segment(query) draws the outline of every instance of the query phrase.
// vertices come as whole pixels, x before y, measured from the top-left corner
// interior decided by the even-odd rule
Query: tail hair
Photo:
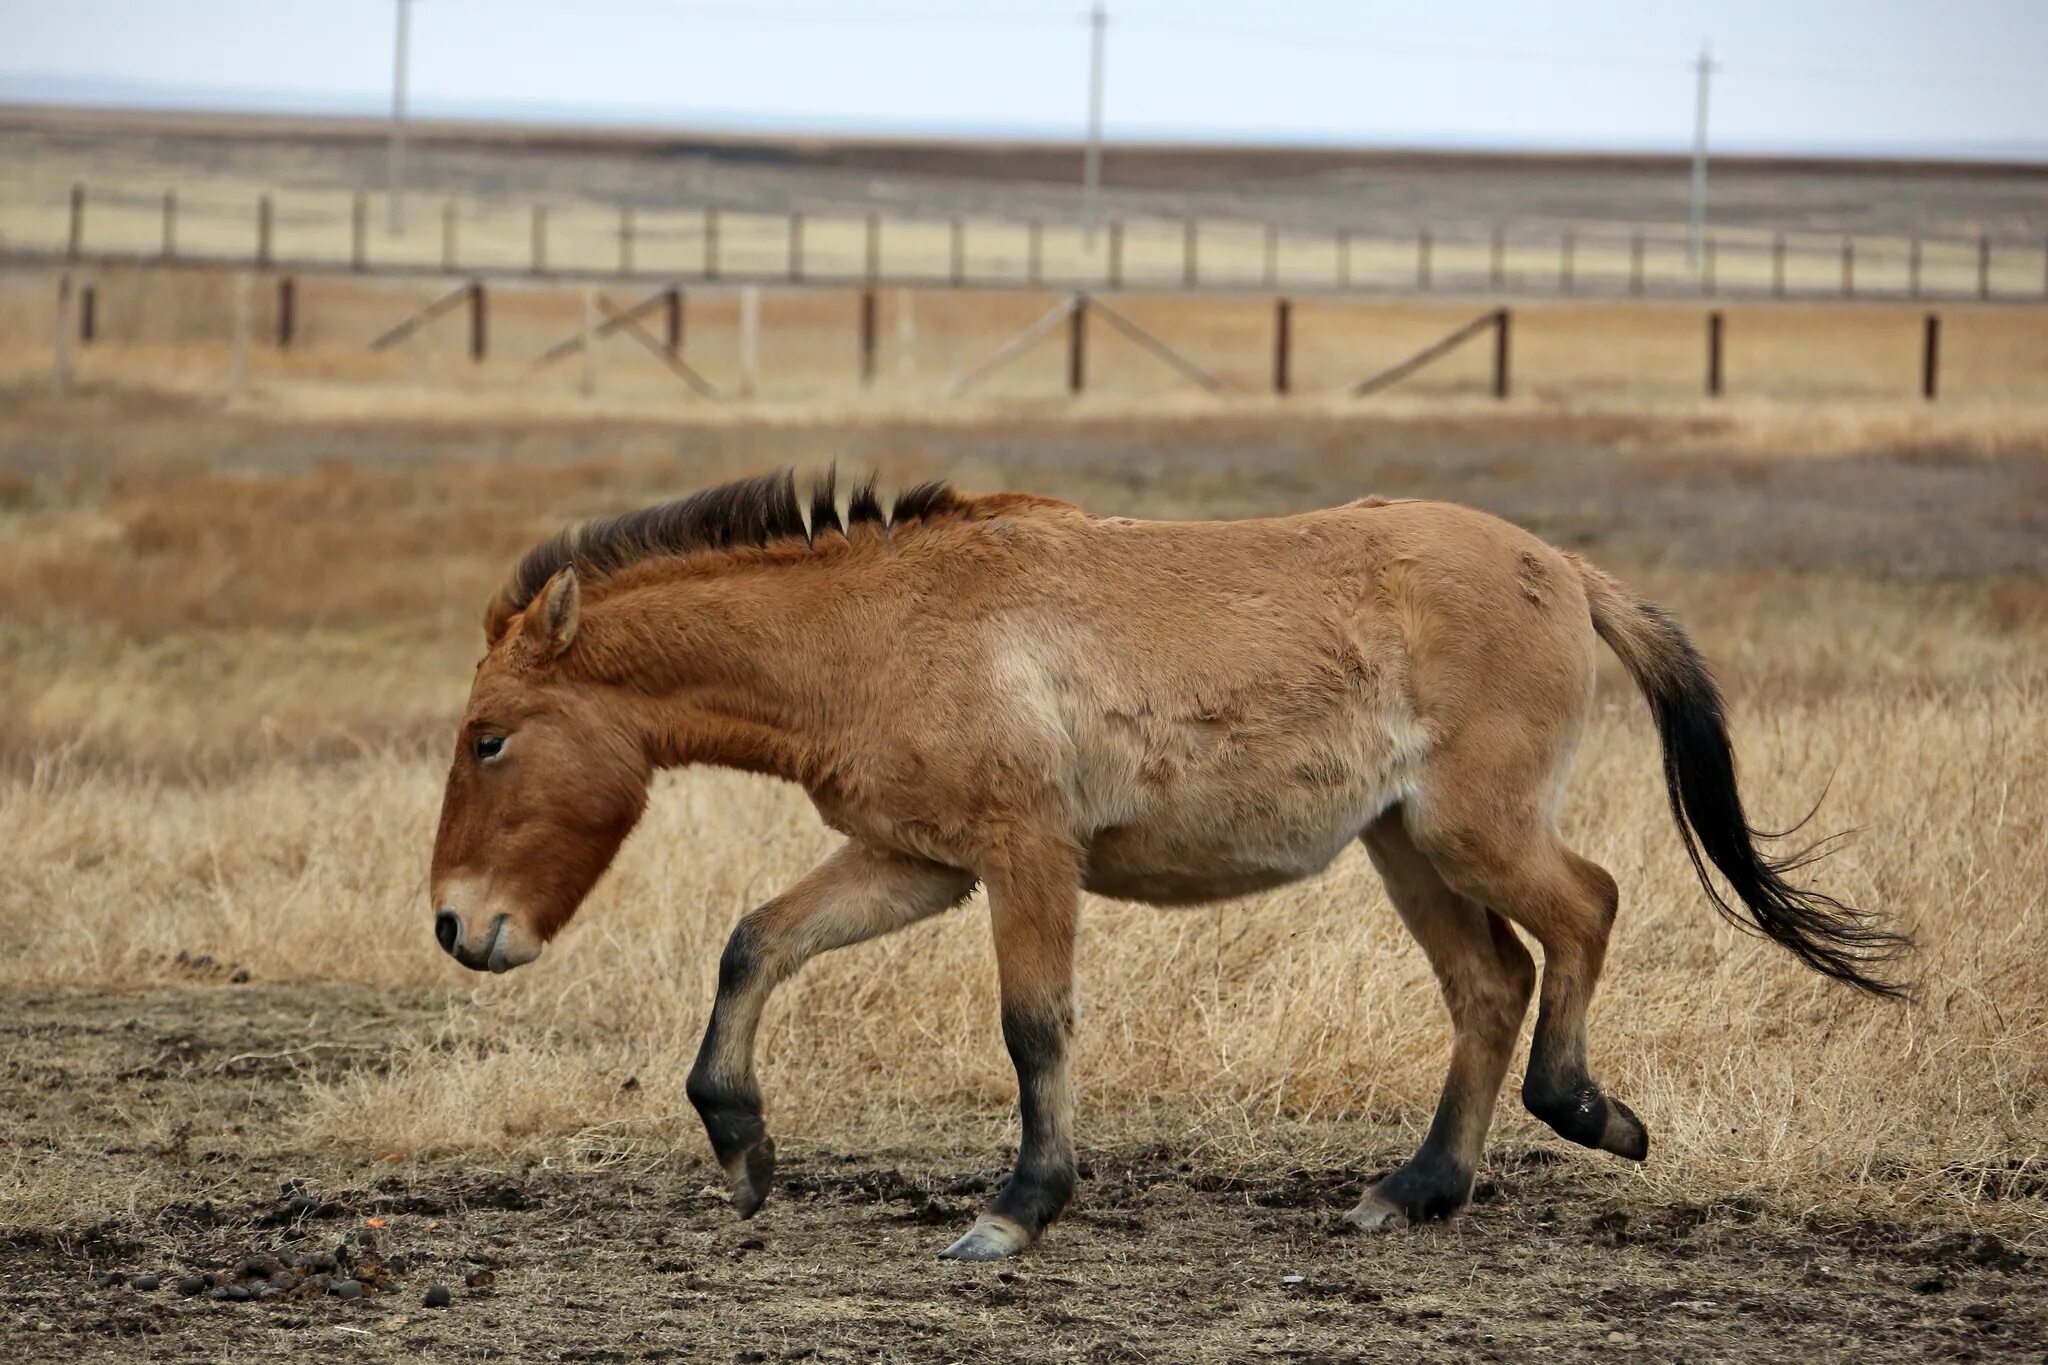
[[[1834,841],[1825,839],[1787,856],[1774,857],[1763,851],[1762,842],[1786,837],[1804,827],[1813,812],[1786,831],[1764,832],[1749,824],[1739,793],[1724,700],[1707,664],[1683,628],[1662,608],[1642,600],[1600,570],[1579,562],[1595,630],[1621,660],[1647,699],[1661,740],[1665,786],[1680,837],[1701,884],[1725,919],[1777,942],[1819,973],[1880,997],[1905,998],[1911,989],[1885,971],[1912,950],[1911,938],[1883,927],[1877,914],[1794,884],[1787,878],[1826,855]],[[1709,876],[1708,865],[1718,870],[1736,898],[1732,904]]]

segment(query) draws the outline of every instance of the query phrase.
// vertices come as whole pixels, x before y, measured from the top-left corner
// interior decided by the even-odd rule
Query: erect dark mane
[[[945,481],[924,482],[901,492],[885,514],[872,476],[850,491],[844,522],[838,509],[836,469],[812,481],[808,491],[809,515],[806,519],[794,472],[788,469],[711,487],[682,499],[567,527],[526,553],[493,604],[492,614],[502,619],[525,608],[556,573],[572,564],[585,580],[598,580],[645,560],[702,551],[762,547],[792,538],[814,544],[819,536],[866,524],[882,530],[956,509],[964,500]]]

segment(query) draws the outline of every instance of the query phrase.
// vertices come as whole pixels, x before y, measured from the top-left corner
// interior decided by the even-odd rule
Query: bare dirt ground
[[[138,1190],[134,1208],[84,1228],[13,1227],[0,1234],[0,1349],[16,1360],[259,1359],[845,1360],[1518,1359],[1606,1354],[1639,1359],[2039,1360],[2048,1355],[2048,1261],[1954,1224],[1807,1216],[1746,1201],[1649,1203],[1618,1188],[1610,1165],[1555,1144],[1495,1150],[1479,1205],[1447,1228],[1367,1241],[1326,1230],[1372,1176],[1402,1157],[1399,1134],[1359,1128],[1355,1165],[1228,1164],[1168,1144],[1086,1150],[1077,1206],[1030,1258],[999,1266],[961,1266],[934,1257],[998,1172],[969,1151],[790,1152],[764,1214],[744,1225],[727,1212],[708,1161],[684,1159],[580,1170],[485,1163],[396,1164],[299,1149],[278,1137],[305,1076],[367,1066],[439,1020],[446,1000],[431,992],[225,984],[99,995],[38,994],[14,999],[0,1022],[0,1103],[24,1144]],[[256,1303],[180,1294],[179,1276],[233,1272],[250,1255],[339,1249],[382,1287],[355,1302],[287,1295]],[[157,1290],[94,1286],[107,1273],[160,1275]],[[348,1044],[307,1050],[307,1021]],[[432,1283],[451,1286],[448,1308],[421,1306]]]

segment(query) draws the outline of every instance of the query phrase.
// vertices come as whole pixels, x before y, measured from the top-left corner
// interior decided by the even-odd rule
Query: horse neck
[[[682,575],[670,581],[649,581],[606,595],[586,609],[576,644],[586,678],[611,690],[628,712],[651,761],[663,767],[702,763],[762,773],[814,787],[835,765],[841,739],[827,721],[837,668],[820,642],[832,636],[835,593],[818,572],[765,568],[743,573]]]

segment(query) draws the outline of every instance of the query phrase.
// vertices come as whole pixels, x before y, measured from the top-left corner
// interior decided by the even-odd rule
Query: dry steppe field
[[[0,399],[0,1342],[19,1359],[1530,1359],[2042,1359],[2048,1336],[2048,427],[2034,399],[1600,407],[1522,398],[1502,409],[1449,392],[1364,409],[1119,400],[938,407],[909,392],[868,405],[690,409],[649,388],[585,403],[562,391],[260,370],[237,402],[219,401],[220,352],[199,351],[189,381],[133,352],[82,355],[74,394],[55,400],[24,351]],[[567,519],[656,501],[734,475],[835,461],[898,486],[925,476],[1067,496],[1105,514],[1253,517],[1376,494],[1459,498],[1589,556],[1681,616],[1722,671],[1754,814],[1848,835],[1812,876],[1917,935],[1919,994],[1903,1006],[1850,996],[1714,917],[1668,823],[1646,711],[1612,662],[1563,816],[1571,843],[1614,871],[1623,905],[1591,1027],[1593,1065],[1653,1132],[1640,1168],[1566,1146],[1504,1096],[1477,1205],[1451,1225],[1371,1240],[1329,1237],[1326,1226],[1422,1136],[1449,1044],[1435,985],[1357,852],[1310,884],[1213,908],[1168,913],[1091,899],[1084,912],[1077,1074],[1084,1177],[1071,1214],[1020,1262],[978,1268],[937,1262],[1009,1158],[1015,1119],[983,903],[813,965],[775,1000],[762,1037],[763,1083],[785,1162],[763,1214],[736,1224],[683,1091],[725,932],[832,844],[798,792],[723,772],[669,774],[615,868],[541,965],[501,979],[469,975],[432,943],[424,880],[452,727],[480,649],[480,607],[519,552]],[[342,1243],[373,1290],[364,1301],[180,1298],[177,1277]],[[162,1289],[94,1288],[106,1273],[163,1275]],[[430,1282],[453,1286],[450,1308],[420,1307]]]
[[[1922,303],[1726,302],[1726,398],[1702,397],[1705,300],[1674,245],[1685,182],[1664,163],[1111,149],[1107,211],[1131,223],[1120,312],[1234,391],[1207,394],[1096,321],[1085,398],[1068,400],[1059,335],[957,399],[953,382],[1056,303],[1055,293],[987,287],[1019,271],[1025,221],[1043,219],[1049,274],[1100,277],[1057,147],[788,145],[422,128],[412,228],[394,238],[374,197],[369,256],[418,278],[297,277],[293,344],[279,349],[276,275],[247,273],[258,196],[273,195],[278,260],[334,259],[383,152],[361,127],[0,111],[0,247],[62,251],[73,184],[89,183],[84,254],[157,251],[163,190],[177,191],[181,248],[237,261],[208,271],[72,262],[96,309],[88,345],[43,265],[0,272],[0,1342],[19,1360],[1350,1359],[2043,1360],[2048,1328],[2048,318],[2039,300],[2048,179],[2032,168],[1725,165],[1713,183],[1725,283],[1756,293],[1771,233],[1793,236],[1792,293],[1835,290],[1842,234],[1856,234],[1859,289],[1901,295],[1914,234],[1933,289],[1972,291],[1979,234],[1998,241],[1981,304],[1942,302],[1941,399],[1920,401]],[[1106,515],[1259,517],[1379,494],[1459,499],[1504,515],[1614,572],[1682,618],[1721,671],[1754,817],[1844,835],[1813,879],[1916,935],[1918,992],[1904,1005],[1850,996],[1715,917],[1671,829],[1646,710],[1612,660],[1563,815],[1568,839],[1618,878],[1623,904],[1590,1031],[1593,1066],[1653,1133],[1641,1167],[1566,1146],[1505,1094],[1474,1207],[1450,1224],[1372,1240],[1330,1236],[1331,1222],[1422,1137],[1450,1044],[1434,981],[1357,850],[1308,885],[1180,913],[1089,900],[1081,934],[1077,1201],[1037,1249],[998,1267],[938,1262],[1011,1159],[1016,1117],[983,902],[811,965],[771,1006],[760,1055],[782,1166],[761,1216],[736,1223],[684,1089],[726,933],[833,844],[798,791],[721,771],[666,774],[619,862],[540,965],[502,979],[463,972],[433,943],[425,877],[452,732],[481,646],[480,609],[521,551],[568,520],[663,500],[733,476],[837,462],[842,471],[1065,496]],[[546,368],[535,357],[583,327],[583,281],[491,275],[488,360],[474,365],[460,308],[387,351],[368,341],[465,277],[436,263],[529,272],[531,207],[547,204],[553,270],[608,271],[630,206],[641,278],[602,286],[618,305],[679,278],[688,296],[683,356],[724,399],[704,399],[628,338]],[[821,274],[858,270],[866,214],[884,214],[883,274],[944,281],[956,214],[971,288],[882,289],[874,383],[860,385],[853,288],[764,289],[756,393],[744,402],[739,293],[701,280],[707,205],[719,208],[726,269],[782,270],[793,212]],[[1564,230],[1580,230],[1591,299],[1515,302],[1512,399],[1492,401],[1484,338],[1363,404],[1339,393],[1492,306],[1486,236],[1500,222],[1507,284],[1542,293]],[[1333,233],[1360,229],[1359,273],[1398,291],[1419,223],[1450,225],[1434,259],[1449,298],[1328,294]],[[1276,286],[1295,291],[1292,398],[1272,397],[1273,291],[1258,284],[1273,222]],[[331,1256],[368,1289],[355,1303],[317,1294],[266,1257]],[[1208,270],[1250,285],[1236,296],[1173,297],[1190,217]],[[1653,301],[1615,297],[1633,233],[1648,234]],[[286,1291],[258,1303],[225,1297],[252,1256]],[[71,391],[50,392],[61,324]]]

